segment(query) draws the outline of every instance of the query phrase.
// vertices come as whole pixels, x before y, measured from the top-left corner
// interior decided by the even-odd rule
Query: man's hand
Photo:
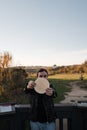
[[[27,89],[33,89],[35,85],[35,82],[31,80],[28,82]]]
[[[46,95],[51,96],[53,93],[53,89],[51,88],[47,88],[46,91]]]

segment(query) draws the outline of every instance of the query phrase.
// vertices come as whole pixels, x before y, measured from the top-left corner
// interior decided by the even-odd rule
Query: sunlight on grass
[[[79,74],[57,74],[49,76],[49,79],[61,79],[74,80],[79,80],[81,75]],[[87,74],[83,74],[83,78],[86,79],[87,79]]]

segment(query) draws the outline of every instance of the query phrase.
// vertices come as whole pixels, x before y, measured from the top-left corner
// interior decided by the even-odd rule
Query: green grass
[[[58,95],[54,100],[55,103],[59,103],[60,101],[64,99],[64,96],[66,92],[70,92],[71,90],[71,86],[70,88],[69,83],[72,81],[70,80],[65,80],[53,79],[49,79],[50,82],[54,85]]]

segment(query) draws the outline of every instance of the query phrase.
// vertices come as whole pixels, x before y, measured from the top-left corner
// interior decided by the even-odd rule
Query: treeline
[[[70,74],[74,73],[72,74],[77,73],[87,73],[87,62],[86,60],[83,64],[77,65],[61,66],[57,66],[54,68],[52,67],[48,68],[49,74],[54,74],[67,73],[72,73]]]
[[[44,67],[45,68],[48,70],[49,75],[60,74],[67,73],[65,74],[70,74],[83,73],[87,73],[87,61],[85,61],[85,62],[79,65],[75,65],[63,66],[57,66],[56,64],[54,68],[54,66],[50,67],[45,67],[47,66],[43,67],[45,66],[30,66],[32,67],[28,66],[30,67],[24,67],[24,68],[26,71],[28,75],[28,77],[32,77],[36,76],[36,72],[39,71],[37,70]]]
[[[20,104],[20,100],[21,102],[24,98],[23,95],[24,91],[23,93],[23,88],[26,84],[27,74],[25,70],[21,67],[11,67],[10,64],[11,66],[12,57],[8,52],[4,52],[6,53],[1,54],[0,59],[0,102],[19,102]]]

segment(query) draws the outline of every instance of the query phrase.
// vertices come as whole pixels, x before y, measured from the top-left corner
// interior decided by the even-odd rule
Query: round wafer
[[[35,81],[36,84],[34,88],[37,93],[44,94],[45,93],[47,88],[49,88],[49,81],[47,79],[43,78],[37,78]]]

